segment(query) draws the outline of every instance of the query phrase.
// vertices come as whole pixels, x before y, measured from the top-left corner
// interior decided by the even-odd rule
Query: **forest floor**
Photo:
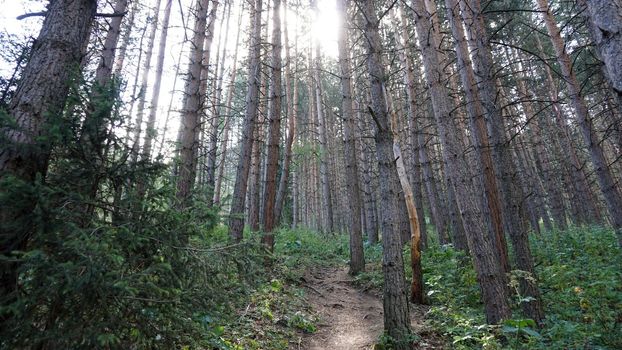
[[[317,332],[305,336],[298,348],[306,350],[322,350],[326,349],[337,350],[377,349],[376,345],[383,331],[383,310],[381,298],[377,295],[363,291],[355,286],[352,277],[348,275],[346,267],[324,267],[307,272],[302,281],[304,286],[308,291],[306,298],[310,306],[318,315],[320,319]],[[420,338],[416,344],[416,348],[423,349],[443,349],[442,341],[430,331],[423,321],[426,307],[411,305],[411,321],[413,330]]]

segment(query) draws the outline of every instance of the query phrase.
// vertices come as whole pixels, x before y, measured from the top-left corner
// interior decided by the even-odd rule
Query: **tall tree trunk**
[[[118,52],[115,56],[115,61],[114,63],[113,74],[119,78],[123,69],[126,57],[126,53],[131,39],[131,34],[134,29],[136,15],[138,11],[138,1],[132,2],[132,7],[129,12],[129,16],[122,30],[123,32],[123,37],[121,40],[121,44],[118,49]]]
[[[552,102],[552,108],[555,115],[555,122],[557,126],[558,137],[563,149],[569,153],[570,159],[568,160],[571,176],[582,197],[591,199],[585,204],[588,208],[589,217],[591,221],[597,221],[600,215],[598,207],[596,202],[593,198],[593,196],[585,170],[584,163],[580,161],[577,153],[577,149],[573,144],[570,128],[563,115],[562,108],[559,103],[559,95],[557,87],[554,82],[550,66],[544,65],[544,70],[546,74],[546,87]],[[539,52],[544,52],[542,46],[539,36],[536,36],[536,42]]]
[[[249,50],[249,76],[247,84],[246,109],[242,134],[240,157],[238,163],[229,218],[229,234],[232,241],[241,241],[243,237],[244,219],[244,209],[253,139],[252,135],[257,114],[257,109],[259,101],[260,69],[261,33],[261,24],[262,0],[254,0],[254,5],[251,10],[252,16],[252,20]]]
[[[217,60],[215,66],[215,73],[210,110],[210,124],[208,136],[209,143],[207,150],[206,179],[205,187],[208,193],[208,200],[210,205],[214,204],[213,200],[215,193],[216,175],[218,152],[218,138],[221,122],[221,109],[222,86],[224,79],[224,72],[226,60],[228,37],[229,33],[232,4],[225,3],[224,14],[225,20],[221,21],[219,29],[219,37],[218,48],[216,52],[217,56]],[[224,46],[223,43],[223,31],[224,33]]]
[[[417,210],[418,216],[424,224],[420,226],[423,233],[426,227],[424,218],[421,189],[421,175],[422,161],[419,154],[422,150],[419,141],[419,136],[424,137],[419,128],[420,122],[417,116],[416,89],[416,84],[413,64],[411,60],[412,54],[410,48],[400,44],[401,53],[400,57],[402,65],[407,73],[404,76],[404,82],[406,86],[408,109],[408,123],[410,130],[410,139],[413,149],[413,175]],[[439,208],[439,201],[436,190],[433,192],[428,191],[428,198],[430,209],[439,238],[441,244],[447,243],[447,227],[445,218],[441,216]],[[408,24],[404,15],[405,10],[405,6],[401,5],[401,11],[400,22],[403,29],[401,32],[401,39],[407,44],[409,37],[407,29]],[[396,42],[400,42],[398,37],[396,32]]]
[[[184,97],[180,130],[179,159],[179,170],[176,189],[176,197],[178,201],[178,206],[183,209],[188,206],[196,176],[198,145],[200,129],[201,97],[201,80],[203,65],[204,50],[210,50],[204,47],[204,43],[206,35],[207,15],[209,0],[197,0],[195,11],[195,22],[192,43],[192,48],[187,79],[184,91]]]
[[[147,47],[139,92],[139,98],[137,108],[137,117],[134,132],[131,151],[132,159],[133,164],[137,161],[140,147],[140,140],[145,110],[147,89],[151,72],[152,56],[159,19],[161,0],[156,0],[156,5],[154,9],[154,14],[151,19],[152,21],[147,43]]]
[[[476,160],[482,169],[484,195],[492,221],[495,241],[501,262],[506,272],[509,272],[510,268],[504,232],[502,209],[502,200],[499,195],[499,190],[495,173],[493,158],[489,141],[483,105],[476,81],[476,77],[472,67],[464,31],[461,23],[452,11],[448,16],[455,42],[456,55],[458,68],[465,92],[467,111],[469,118],[472,140],[476,150],[475,155]],[[479,49],[473,55],[474,59],[480,53]],[[486,36],[481,40],[488,40]]]
[[[156,66],[155,79],[152,94],[150,112],[146,126],[146,130],[142,152],[143,159],[150,160],[153,141],[156,136],[155,123],[158,110],[161,85],[166,49],[167,40],[170,17],[172,4],[172,0],[165,0],[164,16],[162,22],[162,27],[159,40],[159,45]]]
[[[271,69],[269,111],[270,112],[269,121],[268,150],[266,164],[266,176],[264,193],[263,197],[264,203],[264,211],[263,220],[264,234],[261,241],[271,253],[274,249],[274,236],[272,233],[275,227],[275,213],[274,208],[276,199],[278,167],[280,148],[281,118],[282,59],[281,26],[280,10],[281,4],[281,0],[274,0],[273,14],[271,51],[272,55],[271,64]]]
[[[567,90],[575,112],[576,120],[590,154],[590,157],[596,173],[600,189],[605,199],[615,232],[618,238],[619,245],[622,246],[622,196],[616,185],[602,147],[594,130],[592,120],[585,102],[581,93],[581,88],[572,67],[571,59],[565,49],[565,44],[561,36],[561,33],[549,8],[547,0],[537,0],[538,9],[542,14],[547,30],[555,51],[562,75],[566,83]]]
[[[386,74],[382,63],[381,54],[382,50],[380,37],[378,31],[379,22],[377,18],[374,1],[368,0],[361,4],[365,21],[364,32],[367,48],[367,64],[370,81],[372,104],[370,111],[377,125],[375,137],[377,157],[380,175],[381,208],[383,251],[383,274],[384,278],[383,291],[384,328],[388,335],[397,341],[394,347],[397,350],[404,350],[412,348],[405,340],[410,332],[409,308],[406,290],[402,252],[402,243],[399,228],[395,220],[399,212],[399,189],[394,186],[399,183],[393,150],[394,141],[384,95]]]
[[[230,85],[228,89],[225,107],[226,115],[224,116],[225,120],[224,126],[223,137],[221,143],[220,165],[216,179],[213,201],[214,205],[219,205],[221,200],[222,185],[224,178],[225,162],[228,149],[229,135],[233,117],[233,111],[232,106],[235,89],[237,74],[238,52],[240,35],[242,31],[241,27],[243,8],[241,8],[237,24],[238,29],[236,35],[235,48],[234,50],[232,67],[230,73]]]
[[[514,184],[516,169],[506,136],[505,123],[500,109],[496,103],[498,96],[493,70],[494,64],[486,30],[484,22],[484,17],[479,0],[472,0],[469,7],[472,16],[465,16],[472,18],[472,22],[465,25],[471,30],[471,36],[475,44],[476,50],[472,56],[475,70],[474,75],[478,81],[477,87],[483,111],[487,117],[490,131],[489,136],[491,143],[494,162],[494,169],[498,180],[499,202],[500,200],[505,233],[509,235],[515,252],[517,267],[521,270],[530,273],[533,277],[535,273],[527,233],[522,225],[521,211],[519,205],[522,199],[522,194]],[[521,304],[526,315],[538,323],[542,323],[544,316],[540,300],[540,293],[533,278],[520,278],[521,294],[534,299]],[[497,241],[501,248],[505,248],[505,238],[502,234],[503,241]],[[468,57],[468,53],[464,51],[463,56]],[[472,119],[477,118],[475,113]],[[472,89],[477,88],[471,84]]]
[[[215,74],[217,70],[217,63],[211,70],[211,48],[215,33],[215,26],[217,19],[217,13],[220,1],[211,1],[212,5],[207,18],[207,24],[203,53],[203,57],[200,87],[199,91],[200,101],[200,111],[199,118],[205,120],[201,122],[200,130],[198,135],[199,141],[198,147],[202,150],[208,149],[209,153],[209,146],[205,147],[207,137],[211,137],[211,130],[218,127],[214,125],[215,119],[208,113],[211,109],[208,104],[212,101],[208,96],[208,89],[210,78],[210,74],[213,70]],[[200,187],[205,188],[208,175],[207,173],[211,171],[207,165],[207,152],[197,153],[197,161],[199,169],[198,179]],[[209,120],[209,125],[210,135],[206,135],[206,129],[205,125],[207,120]],[[213,195],[210,191],[208,198]],[[213,95],[216,91],[209,91]],[[215,55],[218,56],[218,50]]]
[[[365,266],[361,221],[361,194],[358,173],[358,168],[356,150],[356,141],[354,137],[354,129],[356,125],[354,120],[351,81],[351,65],[350,54],[348,48],[348,18],[347,13],[349,4],[349,0],[339,0],[337,3],[337,10],[341,20],[341,27],[338,36],[338,41],[339,63],[341,74],[340,78],[341,82],[342,102],[341,111],[344,122],[343,127],[345,141],[344,150],[344,155],[346,166],[346,173],[347,191],[349,210],[348,214],[350,227],[349,233],[350,237],[350,266],[349,273],[355,275],[364,270]]]
[[[97,5],[95,0],[57,0],[50,3],[38,37],[32,48],[29,61],[22,74],[16,91],[7,110],[15,126],[2,125],[0,132],[6,142],[0,150],[0,180],[4,181],[13,178],[32,184],[38,176],[45,177],[51,152],[55,145],[50,140],[48,133],[53,122],[47,119],[61,114],[75,74],[75,70],[79,68],[84,55],[85,44],[88,40]],[[0,255],[11,256],[13,251],[23,249],[26,245],[30,228],[30,215],[34,207],[34,198],[25,198],[22,205],[8,206],[0,208]],[[16,289],[18,263],[3,259],[0,265],[0,294],[2,300]]]
[[[325,222],[324,229],[326,233],[334,233],[333,217],[333,210],[331,189],[329,175],[327,140],[326,121],[325,115],[322,103],[323,99],[321,75],[321,57],[319,43],[318,41],[315,46],[316,53],[314,71],[316,107],[320,146],[320,179],[322,187],[322,204],[325,216],[324,221]]]
[[[428,83],[433,109],[439,132],[439,136],[443,147],[443,156],[456,197],[463,223],[469,248],[472,254],[476,272],[482,293],[487,321],[492,324],[498,323],[502,320],[510,317],[511,313],[508,302],[508,293],[503,265],[494,242],[496,235],[487,212],[487,198],[476,193],[476,189],[484,188],[482,175],[473,178],[469,171],[461,149],[462,143],[455,129],[449,98],[441,80],[443,74],[438,57],[434,51],[438,44],[432,42],[434,37],[428,37],[424,35],[425,31],[423,26],[419,32],[419,42],[424,62],[425,76]],[[413,0],[414,9],[421,15],[428,12],[416,10],[423,8],[421,0]],[[447,4],[447,9],[455,9],[456,2]],[[479,195],[481,200],[477,200]]]
[[[170,120],[171,113],[173,112],[173,104],[175,100],[175,94],[179,76],[181,69],[181,61],[182,55],[179,56],[175,65],[175,71],[173,85],[171,88],[169,102],[163,127],[162,128],[162,136],[159,143],[158,148],[157,155],[161,156],[162,154]],[[186,41],[184,41],[181,46],[180,51],[183,52],[185,47]]]
[[[378,243],[378,222],[376,212],[376,204],[373,180],[376,178],[373,174],[373,168],[371,152],[364,139],[358,136],[357,150],[360,155],[360,161],[362,166],[359,169],[363,187],[364,205],[366,214],[365,216],[366,220],[367,236],[368,243],[372,245]],[[363,115],[362,110],[363,106],[358,101],[354,101],[357,115],[356,119],[357,123],[357,129],[364,130]],[[353,87],[355,96],[361,96],[357,89],[358,84],[355,83]]]
[[[298,55],[297,42],[298,32],[296,23],[294,57],[290,55],[288,23],[287,18],[289,16],[284,16],[283,29],[284,35],[287,64],[285,68],[285,85],[287,104],[288,129],[283,162],[282,171],[279,183],[275,207],[275,216],[276,224],[280,223],[287,192],[293,153],[292,149],[296,134],[298,111],[298,93],[297,70],[297,61]],[[293,225],[297,223],[297,201],[294,195],[292,199]],[[284,3],[284,12],[287,13],[288,9],[286,0]],[[293,76],[291,71],[292,63],[294,63],[294,71]],[[292,180],[292,189],[296,188],[295,182]]]

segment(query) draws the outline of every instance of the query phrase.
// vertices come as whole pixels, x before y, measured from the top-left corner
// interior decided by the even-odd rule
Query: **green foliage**
[[[446,338],[452,349],[576,349],[580,348],[601,349],[622,349],[622,271],[622,257],[612,230],[596,226],[587,228],[572,228],[564,232],[548,232],[532,238],[532,249],[536,265],[536,272],[543,299],[546,317],[544,328],[538,329],[533,320],[522,318],[519,304],[522,298],[518,295],[514,311],[514,319],[507,320],[500,326],[487,325],[485,321],[478,283],[470,259],[450,246],[431,245],[422,255],[422,260],[426,298],[430,306],[426,316],[427,321],[435,330]],[[367,262],[366,271],[356,277],[356,281],[366,289],[381,291],[383,280],[381,266],[381,246],[366,246],[365,253]],[[512,271],[510,281],[525,275],[520,271]],[[405,249],[404,259],[408,262],[409,252]],[[406,274],[409,279],[410,271],[407,263]]]
[[[14,220],[0,221],[0,237],[3,248],[10,245],[15,248],[0,257],[2,271],[15,266],[17,275],[17,289],[0,296],[0,349],[40,348],[59,349],[129,348],[150,349],[284,349],[288,344],[288,336],[299,329],[309,332],[314,331],[314,322],[300,302],[302,292],[286,285],[264,268],[265,253],[256,236],[234,246],[229,243],[226,228],[218,225],[217,209],[208,207],[199,192],[188,210],[179,211],[175,206],[175,187],[169,176],[171,169],[161,163],[148,160],[130,162],[129,151],[114,134],[98,133],[97,127],[92,128],[93,135],[104,139],[92,138],[87,142],[80,138],[82,116],[88,111],[105,125],[121,126],[122,117],[115,113],[114,92],[99,91],[99,97],[108,101],[83,101],[76,86],[75,91],[69,100],[66,114],[47,118],[46,132],[39,144],[55,145],[47,176],[39,175],[34,183],[9,176],[0,177],[0,210],[15,214]],[[235,334],[246,329],[240,323],[265,325],[266,336],[256,348],[248,345],[251,333]],[[257,313],[237,314],[251,303]],[[3,114],[2,125],[9,127],[11,118]]]
[[[612,231],[601,227],[585,228],[572,228],[564,232],[546,233],[538,237],[533,237],[532,244],[539,285],[542,293],[546,319],[543,329],[537,329],[533,320],[521,319],[518,306],[514,311],[514,319],[508,320],[500,327],[486,326],[482,314],[482,307],[479,303],[479,294],[471,264],[459,263],[463,258],[455,259],[451,256],[457,254],[450,247],[444,254],[433,248],[424,253],[424,274],[428,294],[432,303],[428,316],[438,330],[453,338],[454,348],[555,349],[575,349],[579,348],[614,349],[622,347],[622,328],[620,324],[622,317],[622,293],[621,274],[622,258]]]
[[[543,295],[543,299],[547,313],[546,326],[542,332],[544,338],[550,340],[552,347],[565,348],[582,348],[586,347],[612,349],[622,348],[622,259],[622,254],[617,246],[616,238],[611,230],[596,226],[588,229],[572,228],[565,232],[553,233],[554,244],[547,244],[551,237],[539,237],[533,240],[535,258],[538,263],[537,271]]]
[[[294,230],[282,229],[275,233],[276,237],[275,256],[284,274],[289,276],[291,280],[298,281],[306,269],[311,267],[337,265],[347,262],[349,249],[348,246],[348,238],[342,235],[338,236],[325,236],[308,230],[298,229]]]
[[[387,350],[394,349],[396,345],[413,344],[419,341],[421,338],[414,333],[411,333],[403,337],[398,341],[387,334],[383,333],[379,338],[378,343],[375,344],[373,350]]]
[[[245,301],[247,305],[241,309],[240,315],[231,321],[224,333],[224,337],[237,346],[231,349],[289,349],[291,344],[296,338],[300,339],[300,332],[307,333],[312,333],[316,331],[315,323],[317,322],[306,305],[302,302],[303,291],[297,287],[286,283],[279,279],[273,279],[258,286]]]

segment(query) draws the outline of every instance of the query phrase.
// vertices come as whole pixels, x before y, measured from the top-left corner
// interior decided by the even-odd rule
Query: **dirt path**
[[[305,285],[307,292],[307,299],[313,310],[319,314],[320,320],[317,332],[307,336],[303,339],[300,349],[309,350],[322,350],[326,349],[341,350],[372,349],[383,329],[383,312],[381,299],[376,296],[358,290],[352,283],[352,279],[347,273],[347,268],[326,268],[307,273]],[[413,308],[412,313],[412,322],[413,330],[419,334],[427,333],[422,322],[424,310]],[[424,339],[418,344],[418,348],[425,349],[441,349],[432,338],[429,342]]]

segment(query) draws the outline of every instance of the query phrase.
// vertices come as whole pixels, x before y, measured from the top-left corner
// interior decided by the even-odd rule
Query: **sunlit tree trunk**
[[[154,8],[154,12],[147,42],[147,47],[145,55],[144,64],[141,81],[139,89],[139,96],[137,110],[136,124],[134,128],[134,132],[131,151],[132,155],[132,162],[136,162],[138,158],[140,143],[140,139],[142,132],[142,127],[146,106],[146,97],[148,84],[151,73],[151,69],[153,50],[159,19],[161,0],[156,0],[156,4]]]
[[[326,121],[326,117],[322,103],[323,99],[322,92],[321,69],[321,59],[319,43],[315,44],[316,56],[314,62],[314,77],[315,97],[320,149],[320,178],[322,190],[322,205],[324,213],[324,230],[328,233],[333,233],[334,229],[333,220],[333,211],[332,196],[329,175],[327,140]]]
[[[210,0],[197,0],[195,11],[195,22],[192,43],[192,47],[187,79],[184,91],[184,97],[180,129],[179,158],[179,166],[176,190],[176,197],[180,208],[185,208],[188,206],[196,176],[198,145],[200,129],[201,97],[201,79],[203,67],[203,62],[204,50],[210,50],[204,47],[208,6]]]
[[[213,203],[216,205],[220,204],[222,192],[222,185],[224,178],[225,165],[228,149],[229,137],[233,116],[233,111],[232,106],[235,89],[235,83],[237,76],[238,52],[240,35],[242,31],[241,27],[243,10],[241,8],[237,24],[238,30],[237,30],[232,67],[230,73],[230,85],[228,89],[224,110],[226,114],[224,116],[225,120],[223,129],[223,135],[220,148],[221,150],[218,174],[216,178]]]
[[[159,41],[158,55],[157,57],[155,77],[150,108],[151,108],[146,127],[146,132],[142,152],[143,159],[150,160],[153,141],[156,136],[155,123],[158,110],[163,70],[166,51],[168,31],[172,4],[172,0],[166,0],[162,25]]]

